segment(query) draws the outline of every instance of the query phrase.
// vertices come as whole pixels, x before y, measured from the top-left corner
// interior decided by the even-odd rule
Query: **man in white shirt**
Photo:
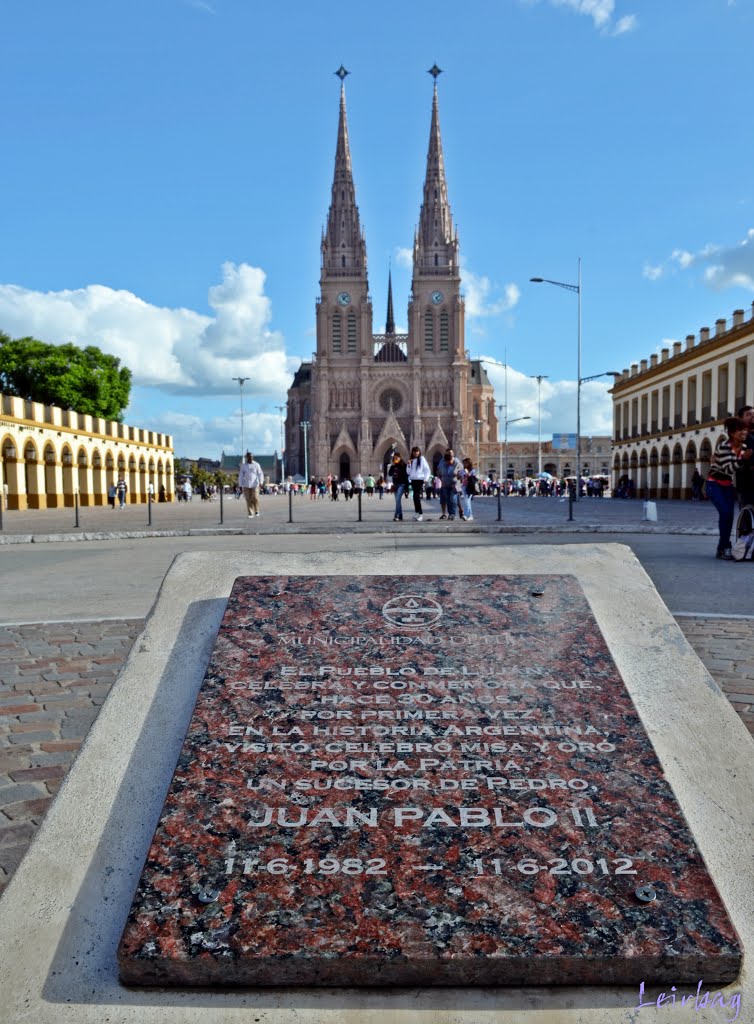
[[[242,489],[246,503],[249,518],[260,515],[258,496],[258,488],[264,483],[264,475],[260,464],[254,461],[252,453],[247,451],[245,461],[241,465],[239,470],[238,483]]]

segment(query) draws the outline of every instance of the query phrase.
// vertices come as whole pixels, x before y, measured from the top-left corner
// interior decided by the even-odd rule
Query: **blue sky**
[[[573,283],[583,259],[583,375],[621,368],[752,303],[754,293],[754,135],[750,125],[753,0],[478,0],[385,0],[372,5],[292,0],[277,5],[231,0],[16,0],[0,10],[2,135],[0,170],[0,330],[59,343],[98,344],[134,370],[134,385],[126,422],[174,434],[177,455],[215,457],[240,448],[240,402],[233,376],[245,376],[245,440],[260,452],[280,448],[280,413],[293,370],[313,349],[321,229],[326,217],[335,150],[339,83],[332,73],[342,62],[352,73],[345,83],[356,192],[367,243],[376,332],[384,328],[388,263],[392,261],[396,322],[405,326],[410,273],[405,257],[419,213],[431,108],[430,65],[439,63],[440,113],[450,200],[460,238],[467,309],[467,347],[473,355],[508,362],[509,417],[532,415],[512,437],[536,436],[537,383],[528,376],[542,373],[542,435],[575,430],[576,297],[566,290],[528,283],[532,275]],[[610,432],[608,382],[583,385],[583,432]],[[500,403],[503,371],[490,364]]]

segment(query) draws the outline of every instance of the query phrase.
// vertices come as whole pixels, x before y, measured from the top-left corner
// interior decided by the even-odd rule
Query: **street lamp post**
[[[480,468],[480,436],[482,421],[476,418],[475,423],[476,445],[476,468],[478,472]]]
[[[503,411],[505,407],[502,403],[497,406],[498,410],[498,432],[499,454],[499,461],[498,482],[499,488],[503,488],[503,440],[502,435],[504,424],[504,420]]]
[[[302,420],[300,426],[304,433],[304,452],[305,474],[304,472],[306,486],[309,482],[308,463],[308,431],[311,425],[308,420]]]
[[[285,448],[284,425],[284,418],[283,414],[286,409],[286,405],[279,405],[275,407],[280,411],[281,425],[281,484],[285,484]]]
[[[579,395],[580,393],[580,386],[584,383],[602,378],[608,376],[616,377],[621,375],[621,371],[604,371],[604,372],[580,378],[579,381]],[[577,480],[577,492],[580,491],[580,474]],[[577,458],[580,454],[580,444],[577,448]]]
[[[532,419],[528,416],[523,416],[510,419],[505,418],[505,437],[504,444],[505,452],[506,482],[507,480],[508,449],[508,426],[513,423]]]
[[[508,377],[507,348],[504,352],[504,362],[487,358],[480,359],[480,362],[504,368],[504,402],[497,405],[498,413],[498,433],[499,455],[499,478],[498,482],[502,487],[502,481],[503,467],[502,462],[503,454],[501,432],[503,420],[503,409],[507,417],[508,403],[507,401]],[[479,451],[477,451],[477,461],[479,461]]]
[[[538,381],[538,474],[542,474],[542,460],[541,437],[541,384],[543,379],[548,379],[548,375],[538,374],[540,375],[529,375]]]
[[[241,454],[242,460],[244,453],[244,418],[243,395],[243,386],[246,381],[250,379],[249,377],[234,377],[233,380],[239,382],[240,395],[241,417]]]
[[[581,267],[581,257],[578,257],[578,276],[576,285],[537,277],[529,279],[534,283],[548,283],[577,293],[578,303],[577,359],[577,418],[576,459],[577,463],[576,472],[577,485],[576,490],[576,501],[580,500],[581,458],[580,402],[581,378],[582,323],[582,313],[581,302],[582,290]]]

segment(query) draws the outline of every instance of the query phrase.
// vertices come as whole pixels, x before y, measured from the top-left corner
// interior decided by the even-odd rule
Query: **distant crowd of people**
[[[259,494],[307,494],[311,501],[349,501],[363,494],[367,500],[391,498],[394,502],[393,521],[403,521],[403,498],[413,500],[413,520],[423,522],[423,502],[440,501],[440,520],[473,521],[473,498],[502,495],[509,497],[562,497],[575,493],[576,481],[574,477],[558,478],[546,472],[533,477],[500,481],[489,474],[480,473],[469,456],[460,460],[450,447],[432,469],[419,446],[413,446],[407,461],[398,451],[393,451],[385,470],[377,475],[356,473],[353,477],[330,474],[320,477],[311,476],[307,482],[288,481],[280,485],[266,483],[262,468],[249,451],[241,464],[235,494],[244,497],[249,519],[260,516]],[[740,510],[750,509],[747,533],[754,535],[754,406],[741,407],[737,416],[727,418],[711,459],[706,481],[697,468],[691,478],[691,500],[708,499],[717,509],[719,533],[716,558],[734,560],[731,540],[737,502]],[[605,475],[578,480],[581,497],[600,498],[609,493],[609,481]],[[124,507],[129,489],[122,475],[107,489],[110,508]],[[635,482],[625,473],[616,483],[615,498],[636,498]],[[178,481],[177,501],[191,501],[195,493],[189,476]],[[214,501],[219,493],[219,485],[201,483],[196,491],[203,501]],[[161,484],[158,501],[166,501],[165,487]],[[149,496],[154,497],[154,485],[149,483]],[[740,516],[738,534],[743,533]]]

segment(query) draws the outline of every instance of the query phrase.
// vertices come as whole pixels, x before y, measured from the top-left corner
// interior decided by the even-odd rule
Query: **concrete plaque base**
[[[565,575],[415,576],[245,577],[235,582],[119,949],[120,978],[136,985],[542,985],[730,982],[739,974],[739,942],[577,578]]]

